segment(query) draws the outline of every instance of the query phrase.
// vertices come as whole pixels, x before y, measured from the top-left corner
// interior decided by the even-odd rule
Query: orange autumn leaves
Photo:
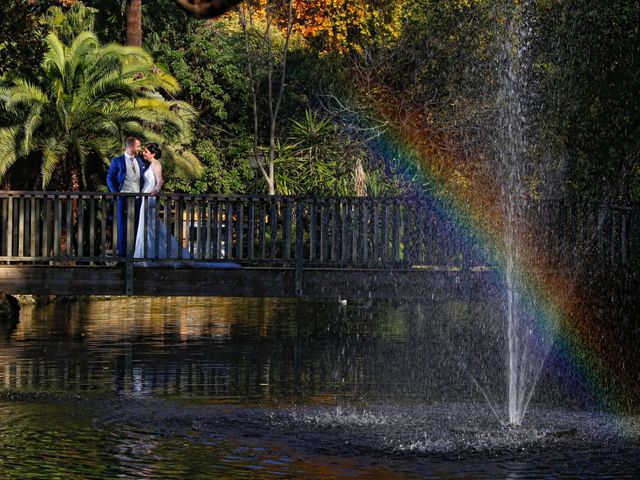
[[[390,2],[386,0],[365,1],[361,0],[293,0],[293,31],[299,34],[321,52],[337,52],[342,53],[361,52],[365,45],[386,42],[397,38],[400,31],[400,16],[405,0]],[[263,12],[268,5],[272,8],[272,12],[282,27],[286,26],[288,0],[270,1],[260,0],[251,3],[256,12]]]
[[[399,30],[399,11],[402,2],[384,2],[349,0],[320,0],[316,1],[302,0],[294,0],[294,7],[297,13],[297,20],[294,28],[310,41],[315,42],[322,51],[337,51],[343,53],[351,51],[360,51],[364,45],[375,42],[386,41],[397,37]]]

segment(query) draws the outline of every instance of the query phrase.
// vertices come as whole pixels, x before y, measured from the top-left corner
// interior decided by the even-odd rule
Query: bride
[[[161,150],[156,143],[148,143],[142,153],[144,159],[149,165],[144,174],[144,186],[141,193],[146,193],[150,195],[143,198],[140,213],[135,245],[134,258],[159,259],[178,259],[180,248],[175,238],[168,233],[163,222],[159,221],[159,216],[157,210],[157,200],[155,196],[159,194],[164,183],[162,172],[162,166],[160,161],[162,154]],[[239,264],[218,262],[210,263],[199,263],[192,265],[198,267],[227,268],[239,268]],[[141,266],[161,265],[166,266],[182,266],[177,262],[140,262]],[[191,258],[189,250],[182,248],[182,258],[187,259]]]
[[[148,167],[144,174],[143,188],[141,193],[147,193],[151,195],[143,198],[140,213],[135,245],[134,258],[156,258],[156,252],[158,253],[157,258],[178,258],[179,246],[175,238],[167,234],[166,228],[162,222],[157,223],[158,236],[156,240],[156,224],[158,220],[157,207],[157,200],[155,196],[159,194],[164,183],[160,161],[161,151],[157,143],[149,143],[144,148],[142,154],[144,160],[148,163]],[[190,258],[189,253],[183,249],[183,258]],[[167,253],[167,241],[170,241],[170,249]]]

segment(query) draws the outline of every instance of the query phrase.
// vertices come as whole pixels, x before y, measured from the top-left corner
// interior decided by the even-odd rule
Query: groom
[[[144,179],[144,172],[147,167],[145,163],[139,155],[140,151],[140,139],[133,137],[126,138],[125,153],[112,159],[107,175],[107,183],[108,187],[111,192],[129,193],[140,193]],[[125,257],[127,252],[127,205],[128,201],[127,197],[117,197],[117,223],[118,227],[117,238],[117,253],[119,257]],[[140,205],[140,198],[136,198],[135,205],[135,220],[134,229],[137,228]]]

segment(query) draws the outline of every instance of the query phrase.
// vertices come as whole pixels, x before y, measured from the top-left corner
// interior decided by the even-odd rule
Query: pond
[[[177,298],[114,298],[22,306],[19,324],[2,332],[0,344],[0,469],[3,478],[146,478],[150,479],[271,478],[636,478],[640,472],[640,416],[616,415],[596,409],[592,392],[562,359],[551,354],[522,428],[501,427],[474,383],[499,400],[505,393],[504,327],[497,320],[500,308],[489,301],[411,304],[265,299]]]

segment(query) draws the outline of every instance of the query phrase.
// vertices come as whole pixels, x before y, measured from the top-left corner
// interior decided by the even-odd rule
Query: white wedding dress
[[[183,263],[172,260],[192,258],[188,250],[180,247],[176,239],[168,233],[163,222],[159,220],[157,209],[157,200],[155,196],[142,197],[140,213],[135,245],[134,258],[146,260],[136,264],[140,266],[171,266],[176,267],[183,266]],[[144,174],[144,185],[141,193],[150,193],[155,189],[157,182],[153,169],[148,167]],[[239,264],[224,262],[197,262],[190,266],[204,268],[240,268]],[[182,257],[178,256],[181,249]],[[146,236],[145,233],[145,222],[146,224]]]
[[[180,248],[176,240],[173,236],[169,235],[162,221],[158,222],[157,207],[157,199],[152,196],[142,198],[134,254],[134,258],[159,259],[177,259]],[[154,172],[152,168],[147,168],[144,174],[144,185],[141,193],[149,193],[155,189],[157,182]],[[182,258],[187,259],[191,257],[186,249],[182,249]],[[151,263],[145,262],[140,264],[144,266]],[[157,245],[156,242],[156,222],[157,226]],[[169,242],[169,249],[167,249],[167,242]]]

